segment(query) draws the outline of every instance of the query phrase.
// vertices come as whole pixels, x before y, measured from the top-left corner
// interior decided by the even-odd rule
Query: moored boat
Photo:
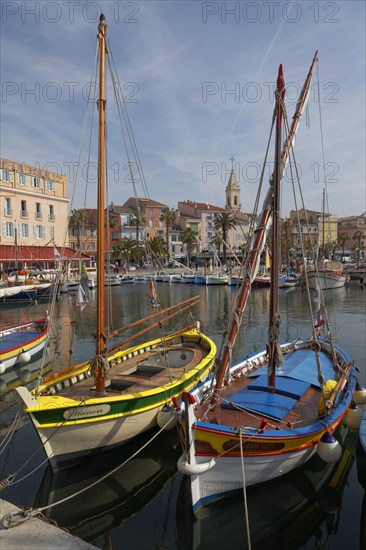
[[[1,329],[0,334],[0,374],[2,374],[8,369],[26,364],[35,359],[42,351],[47,344],[48,338],[49,323],[47,318],[29,322],[14,326]]]
[[[228,284],[229,276],[226,274],[216,273],[212,273],[214,274],[210,274],[206,275],[206,285],[226,285]]]
[[[198,303],[200,297],[194,297],[161,310],[157,299],[153,300],[159,311],[112,332],[105,316],[107,308],[112,302],[112,296],[108,301],[106,293],[118,276],[105,276],[105,204],[106,164],[105,145],[106,127],[105,110],[107,102],[106,57],[112,53],[106,37],[107,28],[105,17],[101,14],[98,28],[99,86],[98,112],[99,116],[98,133],[98,186],[97,209],[99,214],[97,228],[97,263],[95,354],[92,360],[62,370],[52,375],[31,392],[26,387],[16,388],[26,407],[26,410],[42,443],[52,468],[56,469],[64,465],[80,461],[127,442],[158,425],[173,425],[173,417],[169,407],[173,399],[183,391],[188,391],[206,379],[213,365],[216,348],[214,342],[201,333],[198,322],[183,326],[167,336],[162,329],[171,318],[189,310]],[[142,343],[131,345],[131,340],[139,338],[148,331],[154,329],[159,330],[159,336]],[[112,347],[111,342],[127,329],[134,333]],[[80,307],[87,307],[88,302],[85,292],[79,303]],[[120,100],[119,109],[126,109],[116,88],[114,98]],[[142,323],[148,324],[137,332],[133,331]],[[112,73],[112,83],[120,82]]]
[[[275,128],[275,167],[257,224],[251,235],[251,250],[243,266],[243,283],[232,307],[231,321],[225,334],[214,377],[193,391],[182,395],[182,404],[176,403],[176,414],[184,447],[183,455],[178,462],[178,469],[190,478],[193,512],[197,514],[201,506],[227,496],[246,487],[262,483],[282,476],[303,464],[316,452],[327,462],[338,461],[341,453],[339,443],[333,438],[333,433],[346,414],[353,400],[357,380],[352,358],[344,349],[334,345],[330,327],[319,314],[324,304],[318,299],[314,305],[309,302],[309,315],[313,325],[308,337],[280,343],[281,319],[279,307],[280,233],[280,186],[284,171],[293,147],[300,119],[308,99],[311,80],[317,58],[316,53],[298,101],[292,124],[283,148],[281,144],[285,89],[282,64],[279,69],[275,97],[275,112],[271,123]],[[268,342],[264,350],[249,356],[235,365],[231,364],[232,353],[259,264],[271,222],[272,224]],[[323,326],[328,334],[322,334]]]

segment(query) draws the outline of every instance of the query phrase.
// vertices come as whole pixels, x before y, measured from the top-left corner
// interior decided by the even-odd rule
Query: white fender
[[[214,457],[208,462],[196,464],[190,464],[186,461],[184,453],[178,460],[177,465],[178,471],[183,474],[191,476],[192,475],[198,475],[207,471],[214,467],[216,463]]]

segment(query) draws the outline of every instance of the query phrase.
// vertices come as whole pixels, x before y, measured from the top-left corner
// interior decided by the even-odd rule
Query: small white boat
[[[339,268],[332,268],[330,264],[334,264],[337,262],[329,262],[326,267],[307,270],[306,275],[308,280],[309,288],[316,290],[319,285],[321,290],[326,290],[340,288],[344,286],[349,281],[349,277],[347,273],[343,272],[341,263]]]
[[[112,275],[110,276],[106,276],[104,280],[104,286],[110,286],[108,287],[115,286],[120,286],[121,284],[122,277],[118,275]]]
[[[122,275],[120,279],[120,284],[128,284],[133,283],[135,282],[135,278],[132,276],[126,275]]]
[[[195,277],[195,284],[206,284],[206,275],[204,274],[196,274]]]
[[[190,284],[194,284],[195,282],[195,277],[194,273],[184,273],[181,275],[181,279],[180,281],[181,283]]]
[[[206,285],[226,285],[228,284],[229,276],[226,274],[214,273],[212,274],[206,275]]]

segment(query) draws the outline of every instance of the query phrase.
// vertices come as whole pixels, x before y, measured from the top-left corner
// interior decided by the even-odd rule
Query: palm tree
[[[339,233],[337,241],[338,241],[338,243],[342,245],[342,261],[345,254],[345,242],[350,239],[348,233],[343,231]]]
[[[160,217],[160,221],[162,221],[165,223],[166,231],[166,240],[167,246],[168,260],[170,256],[169,243],[169,227],[173,225],[177,218],[177,211],[168,207],[164,207],[162,210]]]
[[[73,209],[71,212],[70,216],[69,225],[72,226],[76,226],[77,249],[79,252],[80,250],[80,244],[81,230],[83,226],[87,223],[88,219],[87,213],[86,213],[85,209]]]
[[[130,226],[136,228],[136,241],[139,242],[140,240],[140,228],[144,227],[146,222],[146,218],[145,213],[140,210],[137,210],[131,218],[129,222]]]
[[[185,244],[187,248],[187,252],[188,266],[190,266],[191,257],[191,253],[194,245],[197,244],[197,234],[191,227],[187,227],[183,232],[181,237],[183,244]]]
[[[222,232],[223,246],[223,263],[226,264],[227,236],[230,229],[234,229],[237,225],[236,220],[230,212],[222,212],[217,218],[214,222],[214,227]]]
[[[221,231],[220,231],[218,232],[217,232],[215,237],[212,239],[211,240],[211,244],[213,244],[216,248],[218,257],[220,257],[220,251],[223,238]]]
[[[135,256],[136,250],[138,248],[137,243],[134,239],[131,239],[126,237],[119,240],[112,244],[112,257],[114,260],[118,260],[122,259],[126,266],[127,272],[130,262],[131,258]]]
[[[362,230],[357,230],[353,235],[352,240],[356,241],[355,242],[355,244],[353,247],[354,251],[355,249],[357,253],[357,264],[359,261],[360,255],[360,251],[364,249],[364,247],[363,242],[366,237]]]
[[[167,245],[163,238],[159,236],[156,236],[151,239],[148,240],[146,244],[148,249],[155,258],[159,258],[168,256]]]

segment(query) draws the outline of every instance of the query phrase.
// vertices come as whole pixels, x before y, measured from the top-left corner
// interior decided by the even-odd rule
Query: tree
[[[352,240],[355,241],[355,245],[352,248],[356,251],[357,255],[357,262],[359,262],[360,256],[360,251],[364,249],[364,247],[363,242],[366,237],[362,230],[357,230],[353,235]]]
[[[122,260],[126,264],[127,272],[130,262],[131,258],[135,257],[138,247],[138,243],[133,239],[131,239],[126,237],[119,240],[112,244],[112,257],[115,261],[118,260]]]
[[[165,224],[166,232],[166,236],[167,250],[168,258],[170,257],[169,240],[169,228],[173,225],[177,218],[177,211],[168,207],[164,207],[160,216],[160,221],[163,221]]]
[[[223,263],[226,264],[227,239],[228,233],[230,229],[234,229],[237,225],[236,220],[231,213],[227,212],[222,212],[217,218],[214,222],[214,226],[216,230],[220,230],[222,232],[223,246]]]
[[[140,240],[140,228],[144,227],[146,222],[146,218],[145,213],[140,210],[137,210],[130,220],[130,226],[136,228],[136,241],[139,242]]]
[[[187,249],[188,266],[190,265],[191,257],[191,253],[194,245],[197,244],[197,233],[190,227],[188,227],[183,231],[182,236],[182,243],[186,245]]]
[[[146,248],[151,255],[155,258],[156,258],[160,259],[165,257],[168,255],[167,250],[167,246],[165,241],[162,237],[158,236],[156,236],[152,238],[147,240],[146,244]]]
[[[86,211],[83,209],[74,209],[71,211],[69,223],[70,226],[76,226],[77,250],[80,251],[80,244],[81,230],[84,225],[88,222],[88,217]]]
[[[211,240],[211,244],[212,244],[216,247],[217,251],[218,257],[220,257],[220,251],[223,238],[221,231],[217,232],[215,237],[212,239]]]
[[[337,241],[339,242],[337,243],[342,245],[342,261],[345,254],[345,242],[350,239],[348,233],[344,231],[339,233]]]

